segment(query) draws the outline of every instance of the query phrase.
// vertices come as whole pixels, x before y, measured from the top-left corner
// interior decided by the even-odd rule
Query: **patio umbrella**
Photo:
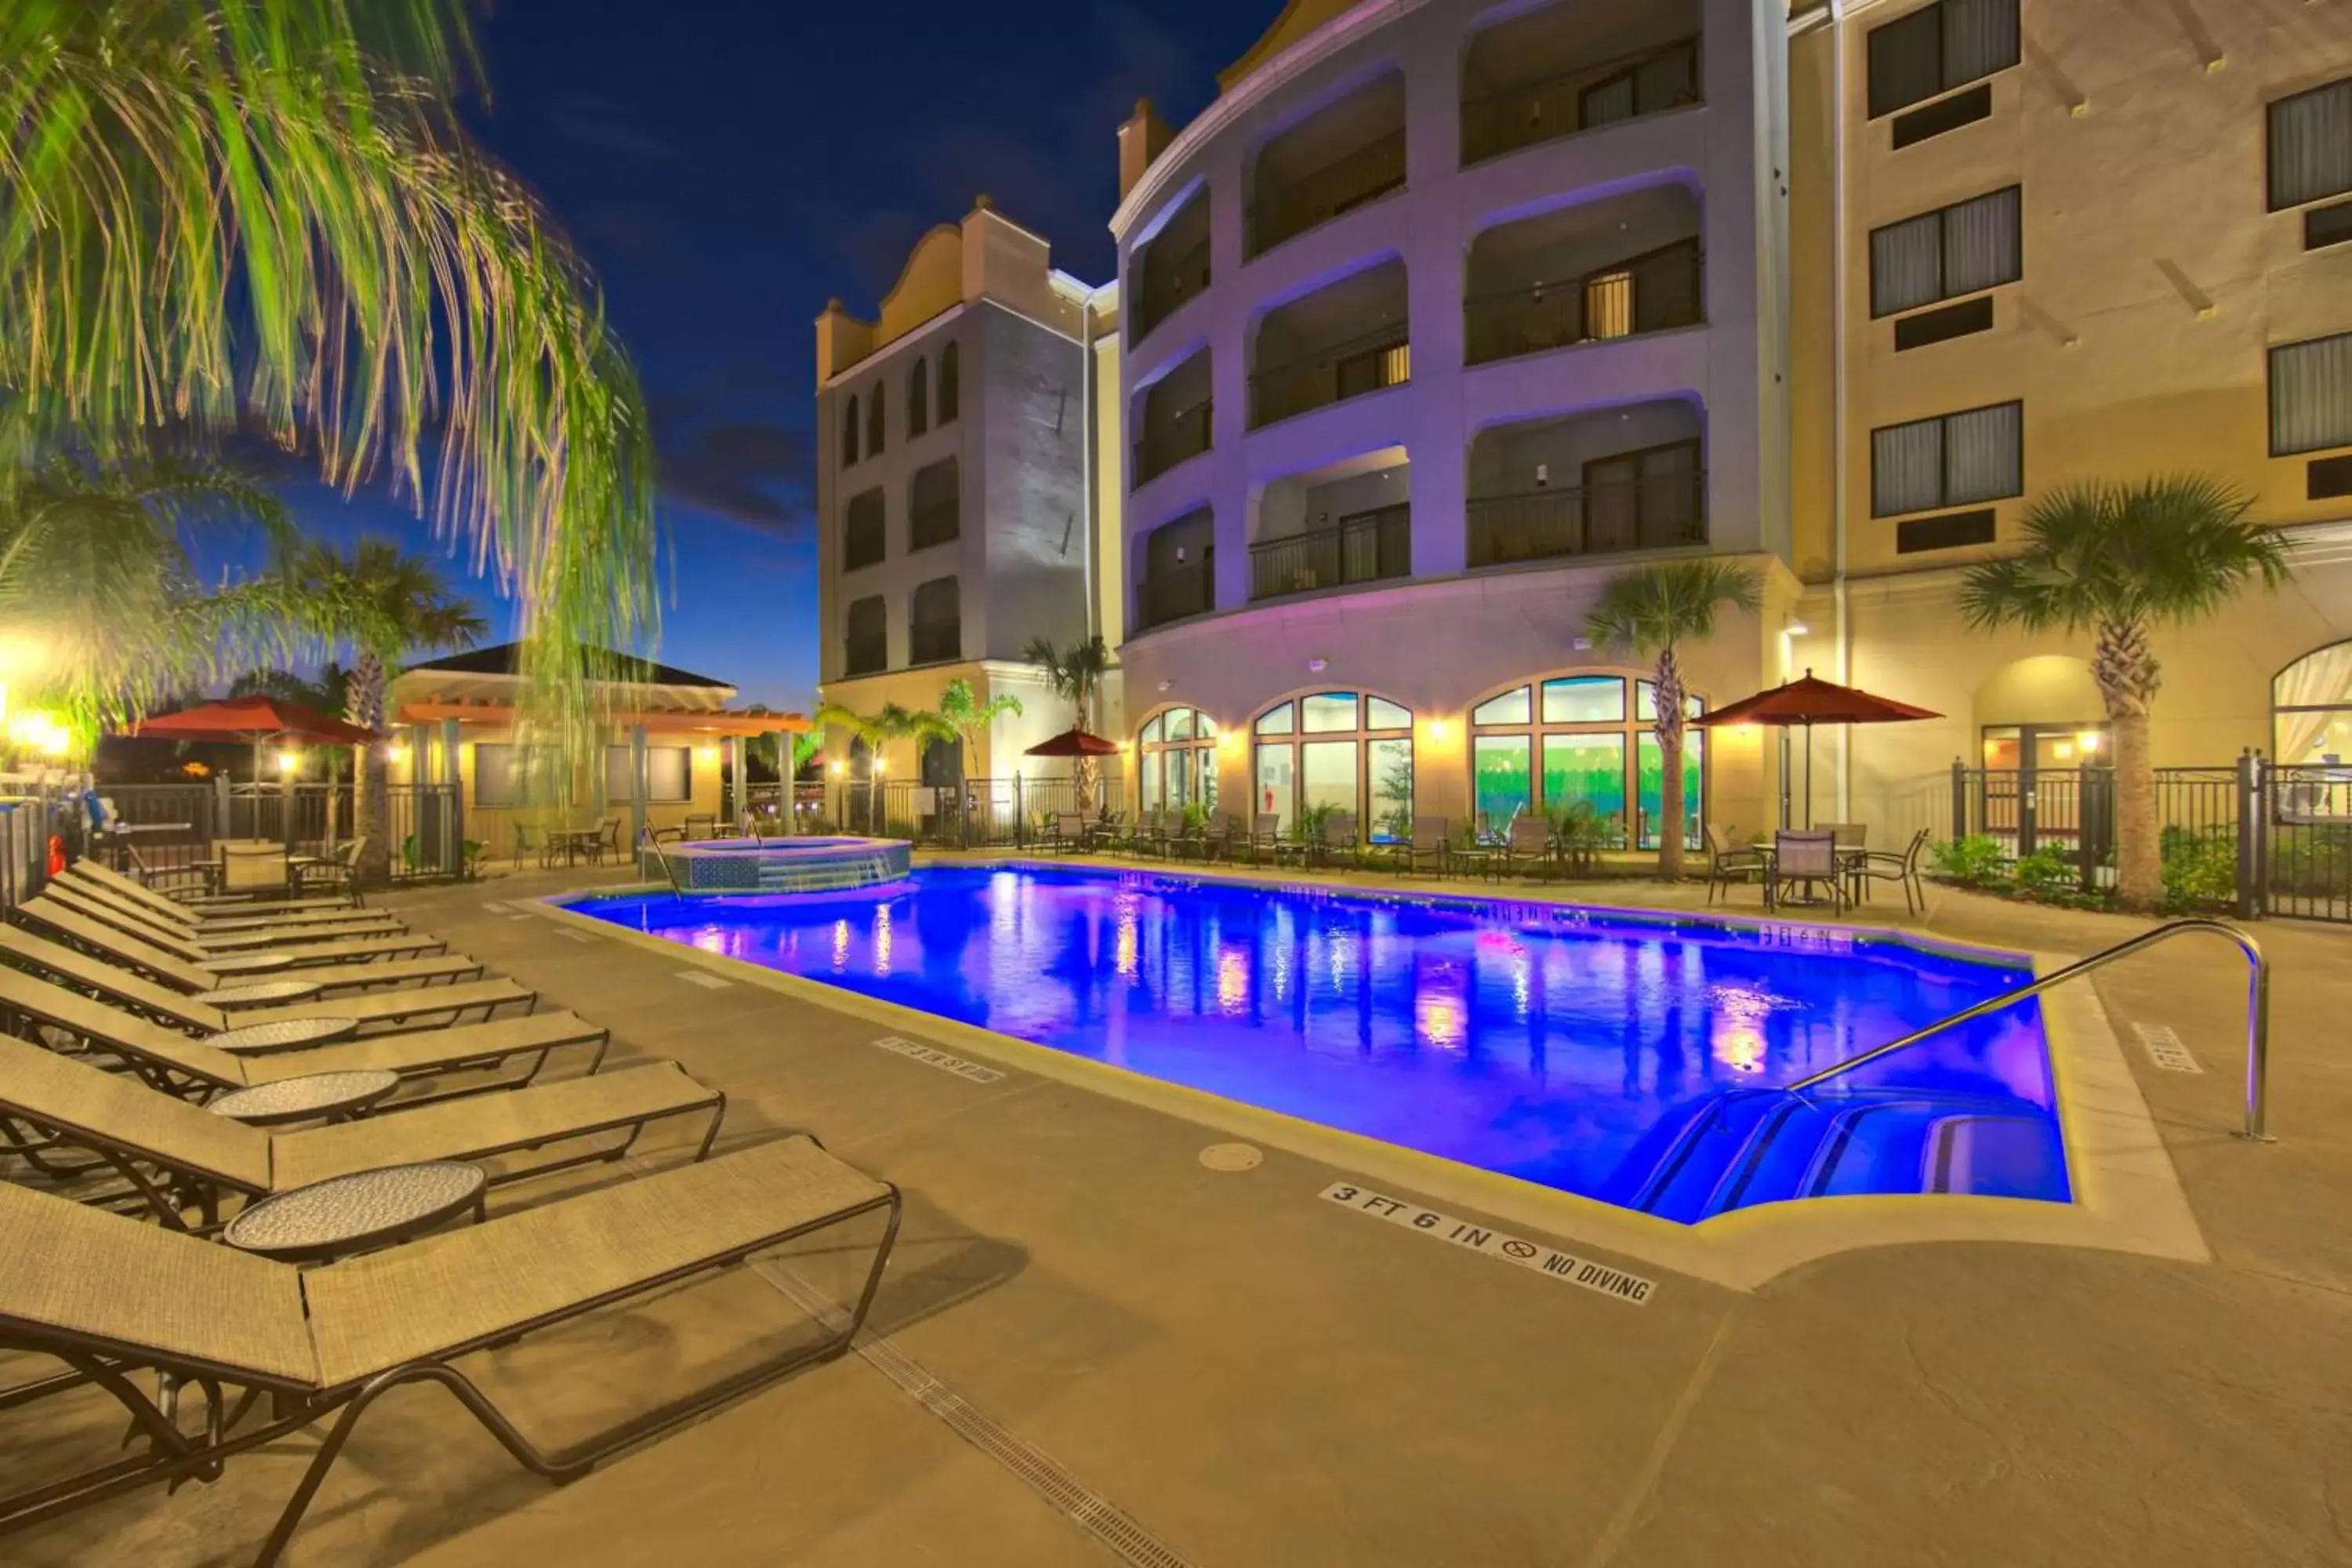
[[[1073,728],[1027,749],[1026,755],[1049,758],[1071,758],[1116,754],[1120,749],[1118,744],[1078,728]]]
[[[1844,725],[1906,721],[1943,717],[1937,712],[1859,689],[1817,679],[1808,668],[1803,677],[1690,720],[1692,725],[1707,728],[1742,724],[1760,724],[1784,728],[1801,725],[1806,732],[1806,824],[1812,826],[1811,730],[1816,723]]]
[[[127,731],[131,737],[204,742],[248,742],[255,746],[256,783],[261,778],[260,746],[270,740],[289,740],[313,744],[363,744],[374,739],[375,732],[297,704],[265,697],[249,697],[210,702],[139,722]]]

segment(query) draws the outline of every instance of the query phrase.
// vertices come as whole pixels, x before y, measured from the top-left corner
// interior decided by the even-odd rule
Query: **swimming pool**
[[[2064,1202],[2069,1182],[2040,1015],[2030,1000],[1795,1097],[1778,1088],[2031,977],[2022,957],[1969,953],[1829,928],[1733,924],[1472,898],[1397,898],[1160,875],[1026,867],[923,868],[881,892],[769,899],[607,898],[572,904],[581,913],[1294,1117],[1687,1224],[1759,1203],[1854,1194],[1958,1193]]]

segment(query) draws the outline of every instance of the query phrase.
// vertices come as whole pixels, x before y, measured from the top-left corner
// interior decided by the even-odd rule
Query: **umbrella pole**
[[[1805,774],[1806,805],[1805,820],[1807,830],[1813,826],[1813,741],[1811,721],[1808,720],[1804,726],[1806,736],[1806,766]]]

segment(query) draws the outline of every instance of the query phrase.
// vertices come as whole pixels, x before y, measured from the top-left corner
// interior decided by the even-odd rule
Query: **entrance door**
[[[2008,853],[2020,858],[2047,847],[2072,859],[2080,856],[2087,826],[2095,840],[2105,816],[2109,752],[2108,734],[2105,721],[1985,727],[1979,830],[2001,842]]]

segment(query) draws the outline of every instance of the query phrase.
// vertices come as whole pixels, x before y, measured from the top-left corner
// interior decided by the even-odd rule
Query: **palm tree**
[[[315,679],[281,668],[261,668],[241,674],[229,685],[227,695],[231,698],[261,697],[305,707],[322,714],[338,715],[345,713],[352,670],[331,659],[320,666]]]
[[[846,728],[865,742],[877,757],[883,745],[892,741],[906,740],[920,744],[932,739],[956,739],[956,731],[940,712],[929,710],[913,710],[895,702],[886,703],[873,714],[863,714],[830,701],[820,706],[814,721],[815,729]],[[867,776],[867,814],[869,828],[877,826],[875,806],[883,771],[878,765]]]
[[[1075,726],[1085,731],[1094,725],[1098,694],[1113,662],[1104,638],[1097,633],[1064,649],[1044,636],[1034,639],[1024,651],[1024,658],[1039,668],[1057,695],[1072,705]],[[1074,775],[1080,808],[1091,810],[1095,796],[1095,766],[1093,758],[1082,754],[1074,759]]]
[[[1683,757],[1687,702],[1677,653],[1681,643],[1711,636],[1718,612],[1729,609],[1754,612],[1760,603],[1758,582],[1748,567],[1727,561],[1700,560],[1658,563],[1622,573],[1608,581],[1587,617],[1586,631],[1592,642],[1620,657],[1652,658],[1654,703],[1654,731],[1658,740],[1662,769],[1659,875],[1669,881],[1680,879],[1684,870],[1685,807]]]
[[[2277,535],[2246,519],[2252,499],[2211,477],[2182,475],[2131,482],[2085,482],[2039,497],[2023,516],[2024,551],[1970,568],[1960,593],[1961,613],[1975,628],[2095,634],[2090,669],[2106,709],[2113,737],[2118,900],[2129,907],[2147,907],[2162,894],[2162,862],[2147,720],[2162,674],[2148,640],[2155,627],[2205,617],[2254,580],[2273,590],[2290,576],[2287,551]]]
[[[588,649],[635,645],[653,622],[653,446],[640,391],[588,270],[527,189],[474,143],[456,108],[478,63],[464,0],[14,0],[0,11],[0,97],[9,107],[0,171],[0,463],[41,450],[84,449],[110,459],[164,425],[208,435],[258,428],[289,448],[313,447],[324,478],[345,489],[383,473],[511,586],[521,606],[530,706],[556,742],[584,746],[601,738]]]
[[[1024,710],[1020,698],[1009,693],[998,694],[982,703],[967,679],[956,678],[943,688],[937,711],[957,736],[962,773],[969,778],[972,773],[972,749],[981,736],[986,734],[998,718],[1004,716],[1021,717]]]

